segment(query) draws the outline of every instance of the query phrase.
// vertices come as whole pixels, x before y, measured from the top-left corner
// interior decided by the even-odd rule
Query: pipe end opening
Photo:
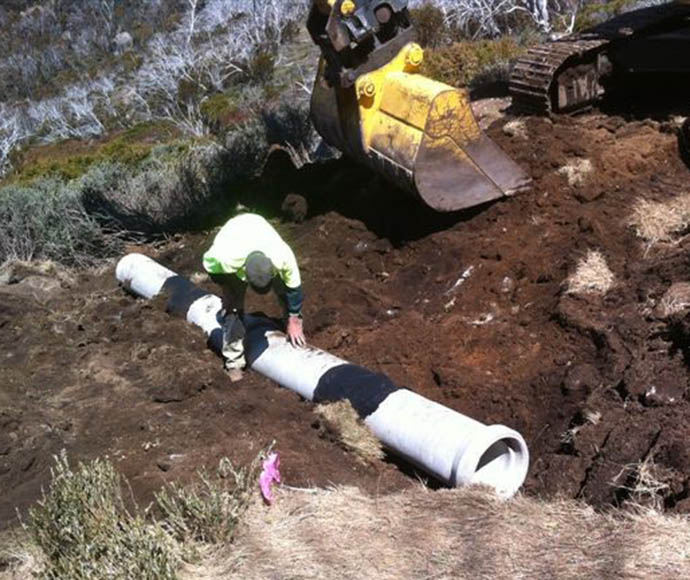
[[[522,485],[526,477],[529,463],[529,453],[525,442],[521,435],[503,426],[495,425],[487,428],[488,437],[478,442],[472,452],[466,453],[458,468],[456,482],[470,484],[482,484],[493,488],[500,497],[508,498],[514,495]]]

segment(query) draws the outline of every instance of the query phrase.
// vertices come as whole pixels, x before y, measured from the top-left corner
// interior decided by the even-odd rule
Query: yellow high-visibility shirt
[[[288,288],[298,288],[301,284],[299,269],[293,252],[276,231],[264,218],[258,215],[247,213],[231,218],[221,229],[216,236],[211,247],[203,256],[203,265],[207,272],[214,274],[235,274],[243,281],[247,281],[245,266],[246,259],[251,252],[259,251],[263,253],[270,259],[278,274]]]

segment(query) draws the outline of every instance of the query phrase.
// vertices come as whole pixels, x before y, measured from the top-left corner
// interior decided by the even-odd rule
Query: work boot
[[[245,373],[241,369],[235,368],[226,368],[225,370],[231,382],[237,382],[243,379]]]

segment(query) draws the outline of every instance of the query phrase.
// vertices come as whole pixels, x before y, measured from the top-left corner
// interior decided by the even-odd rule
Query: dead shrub
[[[365,463],[371,463],[384,457],[380,441],[376,438],[362,421],[349,401],[345,400],[337,402],[317,405],[313,411],[322,419],[323,434],[331,436],[348,451],[353,453],[359,460]]]
[[[566,291],[571,294],[590,294],[603,295],[607,293],[614,284],[614,276],[609,268],[603,255],[599,251],[589,250],[584,258],[580,259],[573,274],[566,281],[567,286]]]

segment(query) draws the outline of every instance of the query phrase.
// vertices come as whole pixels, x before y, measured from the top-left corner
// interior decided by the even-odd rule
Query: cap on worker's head
[[[255,251],[248,255],[245,265],[245,269],[248,283],[257,291],[266,291],[270,288],[271,282],[274,276],[274,269],[270,260],[266,255],[259,251]]]

